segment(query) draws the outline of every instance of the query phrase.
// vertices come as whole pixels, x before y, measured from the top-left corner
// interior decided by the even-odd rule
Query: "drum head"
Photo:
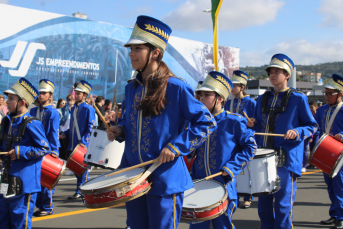
[[[225,197],[226,193],[225,187],[221,184],[219,182],[212,180],[208,180],[210,181],[202,181],[194,184],[194,187],[190,189],[185,191],[184,194],[183,208],[205,208],[219,202]]]
[[[254,158],[260,158],[269,156],[277,154],[276,153],[273,149],[259,148],[261,149],[257,149],[256,153]]]
[[[86,191],[94,190],[104,188],[118,184],[124,182],[133,178],[144,172],[145,169],[141,168],[137,168],[131,170],[111,176],[107,177],[104,176],[109,173],[103,174],[86,182],[81,186],[81,190]]]

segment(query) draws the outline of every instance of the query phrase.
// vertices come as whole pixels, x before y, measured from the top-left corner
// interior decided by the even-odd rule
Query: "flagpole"
[[[213,59],[214,63],[215,71],[219,71],[218,62],[218,17],[221,5],[223,1],[224,0],[211,0],[212,2],[212,11],[213,29],[214,36],[213,37]]]

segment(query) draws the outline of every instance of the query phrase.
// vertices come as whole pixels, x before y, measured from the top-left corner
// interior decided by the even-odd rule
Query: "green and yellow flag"
[[[218,66],[218,17],[222,2],[224,1],[222,0],[211,0],[212,2],[212,7],[211,14],[212,12],[213,30],[214,35],[213,40],[213,59],[215,67],[215,71],[219,71]]]

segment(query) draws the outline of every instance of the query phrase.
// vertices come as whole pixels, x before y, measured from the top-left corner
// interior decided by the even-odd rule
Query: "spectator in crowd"
[[[62,117],[62,108],[65,106],[66,102],[63,98],[60,98],[57,103],[57,112],[58,110],[60,117],[60,121]]]
[[[70,124],[70,112],[75,103],[74,95],[73,94],[69,94],[66,99],[67,99],[67,102],[63,108],[62,109],[61,107],[62,117],[60,121],[60,132],[63,132],[69,130]],[[60,139],[60,141],[61,147],[59,151],[60,153],[60,158],[67,160],[68,158],[67,149],[68,143],[68,139]],[[68,175],[72,175],[72,172],[71,174]]]
[[[309,103],[310,109],[313,116],[315,115],[317,107],[316,104],[312,101],[310,102]]]
[[[112,104],[110,100],[108,98],[107,100],[106,98],[105,103],[103,107],[105,111],[105,113],[107,116],[109,112],[112,111]]]
[[[103,116],[105,116],[105,111],[103,107],[103,106],[105,103],[105,98],[102,96],[97,96],[96,101],[95,99],[95,104],[98,109],[102,115]],[[101,120],[100,118],[96,119],[98,120],[98,129],[104,130],[106,129],[105,125]],[[97,113],[96,116],[98,116]]]
[[[8,112],[7,106],[3,104],[5,103],[5,97],[2,95],[0,95],[0,124],[2,119],[2,118],[6,116]]]

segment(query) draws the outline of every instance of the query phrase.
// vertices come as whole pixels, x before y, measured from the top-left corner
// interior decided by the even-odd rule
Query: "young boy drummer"
[[[15,196],[9,198],[5,198],[0,194],[0,229],[17,228],[31,228],[33,211],[34,211],[37,193],[41,191],[40,179],[41,171],[41,164],[43,156],[49,152],[49,144],[45,136],[43,125],[40,121],[32,120],[27,124],[24,134],[19,142],[12,142],[9,144],[10,148],[6,156],[2,156],[3,166],[9,168],[9,180],[16,180],[16,183],[20,185],[19,193],[14,194]],[[21,124],[31,116],[26,108],[35,101],[39,94],[38,90],[25,78],[22,78],[8,90],[3,93],[8,96],[7,104],[10,114],[3,119],[2,124],[7,121],[8,125],[2,127],[1,133],[4,138],[2,139],[1,151],[7,151],[9,147],[5,147],[8,141],[4,139],[6,135],[17,136]],[[1,182],[3,182],[5,175],[3,173]],[[11,162],[7,164],[9,162],[8,157],[10,157]],[[0,185],[2,190],[3,183]]]
[[[70,119],[71,128],[65,132],[61,134],[60,138],[63,139],[66,137],[69,138],[69,142],[67,150],[70,154],[74,150],[77,145],[80,144],[84,147],[87,148],[89,144],[91,132],[93,127],[95,123],[95,109],[90,105],[86,103],[86,99],[92,89],[92,85],[88,82],[82,79],[75,89],[75,104],[71,110],[71,121]],[[75,175],[77,179],[77,187],[75,193],[71,196],[68,197],[68,199],[76,199],[81,198],[80,190],[79,189],[82,183],[86,181],[88,175],[88,171],[81,176]]]
[[[343,133],[343,109],[342,105],[343,85],[343,77],[337,74],[333,74],[327,85],[324,86],[325,90],[324,93],[327,104],[322,106],[318,108],[316,113],[315,118],[319,126],[319,137],[326,133],[334,137],[337,141],[342,141]],[[324,180],[328,187],[327,188],[331,204],[329,211],[330,219],[321,221],[321,224],[336,224],[332,228],[334,229],[339,228],[343,228],[343,169],[341,168],[337,175],[333,178],[331,178],[326,174],[324,172]],[[332,118],[334,122],[330,122]]]
[[[211,220],[215,229],[226,228],[234,228],[232,221],[232,216],[236,209],[237,205],[236,177],[253,157],[257,147],[254,138],[253,131],[247,128],[247,120],[240,115],[225,111],[223,106],[225,101],[228,97],[233,85],[230,79],[220,72],[213,71],[208,74],[200,88],[196,90],[201,102],[206,106],[213,115],[217,123],[218,128],[197,150],[197,156],[193,164],[191,175],[193,179],[200,179],[214,174],[223,171],[223,175],[213,179],[225,185],[228,192],[229,206],[225,214]],[[210,220],[201,223],[191,224],[189,228],[209,228]]]
[[[40,103],[40,107],[35,107],[30,110],[30,115],[38,118],[42,122],[45,132],[47,138],[49,142],[50,150],[50,154],[54,157],[58,157],[60,144],[59,139],[59,127],[60,123],[59,114],[57,110],[53,106],[50,102],[53,98],[53,94],[55,85],[51,80],[45,79],[39,80],[39,85],[38,89],[40,93],[38,97]],[[41,185],[41,191],[37,195],[37,200],[36,205],[39,210],[34,213],[34,216],[44,216],[52,214],[54,209],[53,206],[52,197],[55,189],[51,190]]]
[[[275,149],[280,156],[277,170],[278,175],[281,179],[281,190],[273,194],[260,196],[258,203],[258,211],[261,222],[261,229],[288,229],[293,228],[292,223],[292,211],[296,190],[296,178],[301,176],[302,163],[303,159],[304,139],[311,136],[316,130],[317,123],[315,122],[308,105],[308,100],[306,96],[287,87],[287,82],[291,75],[294,69],[294,63],[289,57],[283,54],[277,54],[272,57],[270,64],[266,69],[273,88],[262,95],[258,97],[254,117],[250,120],[257,123],[250,123],[256,132],[283,134],[286,136],[282,137],[275,137],[256,135],[256,141],[259,148],[264,148]],[[274,197],[276,202],[273,203]]]

